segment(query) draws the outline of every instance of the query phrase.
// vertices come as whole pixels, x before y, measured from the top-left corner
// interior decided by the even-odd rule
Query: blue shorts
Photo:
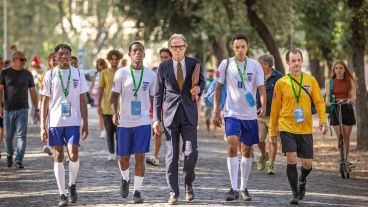
[[[256,119],[254,120],[241,120],[234,118],[230,117],[226,117],[224,118],[225,122],[225,132],[227,137],[230,136],[238,136],[240,140],[240,142],[246,145],[251,146],[254,144],[258,144],[259,142],[259,138],[258,123]]]
[[[117,143],[116,146],[116,154],[119,156],[125,156],[130,155],[136,153],[145,153],[149,152],[150,143],[151,135],[151,125],[142,125],[144,126],[132,127],[128,128],[124,127],[117,127],[116,136]]]
[[[52,146],[63,146],[68,144],[72,144],[79,145],[80,135],[80,126],[70,126],[68,127],[51,127],[49,130],[49,145]]]

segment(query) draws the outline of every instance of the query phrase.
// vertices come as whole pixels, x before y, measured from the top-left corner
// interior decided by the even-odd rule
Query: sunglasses
[[[175,50],[180,49],[178,50],[183,50],[185,47],[185,45],[180,45],[176,46],[171,46],[170,45],[171,49]]]
[[[17,59],[21,61],[22,62],[26,62],[28,60],[25,58],[14,58],[14,60],[18,60]]]

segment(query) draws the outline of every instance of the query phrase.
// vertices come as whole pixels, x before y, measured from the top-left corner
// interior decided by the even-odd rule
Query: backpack
[[[329,82],[330,90],[330,103],[335,103],[336,101],[335,96],[333,94],[333,80],[331,77]],[[329,114],[333,112],[334,110],[334,109],[333,105],[329,105],[331,106],[326,106],[326,113],[330,113]],[[326,98],[327,94],[326,92],[324,95],[324,100],[326,103]]]
[[[214,103],[214,96],[218,80],[218,77],[216,77],[214,81],[212,81],[204,97],[204,100],[207,107],[213,107]],[[226,83],[224,83],[221,90],[219,108],[221,111],[224,107],[224,106],[227,94]],[[227,71],[230,61],[228,58],[225,70],[225,81],[226,79],[226,75]]]

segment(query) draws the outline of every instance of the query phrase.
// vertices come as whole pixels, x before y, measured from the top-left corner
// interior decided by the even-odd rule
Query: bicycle
[[[345,145],[343,128],[342,117],[342,110],[341,112],[342,105],[349,104],[347,101],[348,100],[342,100],[340,101],[335,103],[331,103],[331,105],[334,105],[334,111],[331,113],[337,113],[338,118],[339,122],[340,135],[338,138],[338,145],[340,158],[339,167],[339,171],[343,179],[346,178],[350,178],[350,174],[352,171],[352,167],[351,167],[349,162],[346,160],[345,155]]]

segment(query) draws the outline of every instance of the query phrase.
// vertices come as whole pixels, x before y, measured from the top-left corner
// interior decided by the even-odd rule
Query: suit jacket
[[[185,113],[190,123],[195,126],[198,124],[198,112],[197,105],[196,101],[192,101],[190,92],[191,88],[192,74],[195,68],[195,64],[200,62],[198,60],[190,57],[185,57],[186,75],[182,89],[180,90],[176,79],[173,67],[173,60],[171,59],[161,63],[158,69],[155,98],[155,120],[162,121],[165,128],[170,126],[175,115],[178,107],[180,102],[184,108]],[[202,72],[202,66],[199,80],[200,94],[202,94],[205,85],[205,81]]]

